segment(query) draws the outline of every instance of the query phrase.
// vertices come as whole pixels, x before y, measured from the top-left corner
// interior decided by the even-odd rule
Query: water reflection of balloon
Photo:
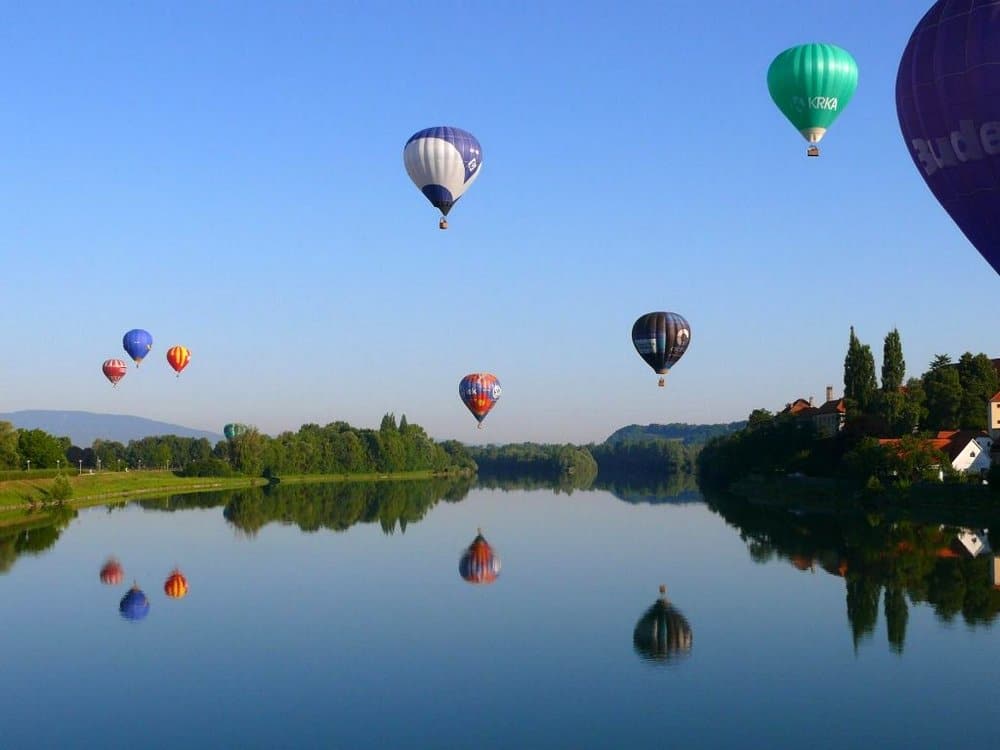
[[[636,624],[633,635],[633,644],[637,653],[645,659],[663,662],[671,661],[688,654],[691,650],[693,637],[691,629],[686,619],[666,598],[666,586],[660,585],[660,597],[645,613]]]
[[[178,377],[181,372],[189,363],[191,355],[189,350],[183,346],[178,345],[169,348],[166,354],[166,358],[171,367],[174,369]]]
[[[460,575],[465,581],[475,584],[489,584],[494,582],[499,575],[501,566],[500,560],[479,530],[477,536],[461,557],[459,568]]]
[[[502,389],[496,376],[490,373],[471,373],[462,378],[459,388],[460,398],[479,423],[480,429],[484,419],[496,404],[500,397]]]
[[[164,582],[164,591],[169,598],[183,598],[188,592],[188,584],[186,578],[176,567]]]
[[[997,219],[1000,202],[1000,24],[1000,7],[994,2],[961,2],[940,0],[931,7],[916,26],[901,57],[896,82],[895,96],[899,124],[911,158],[931,192],[973,245],[996,272],[1000,274],[1000,223]]]
[[[659,375],[665,376],[669,370],[683,355],[690,344],[691,336],[691,327],[685,318],[675,312],[652,312],[641,316],[635,322],[632,329],[632,338],[633,344],[642,359]],[[659,377],[659,387],[665,386],[665,377]]]
[[[104,564],[100,571],[100,579],[102,583],[109,585],[118,585],[122,583],[124,579],[124,571],[120,562],[114,558],[109,558]]]
[[[127,592],[121,600],[119,606],[119,610],[122,617],[131,621],[138,621],[143,619],[148,615],[150,608],[150,604],[148,599],[136,583],[132,588]]]
[[[124,334],[123,339],[123,348],[135,362],[137,367],[152,348],[153,340],[150,333],[142,329],[132,329]]]
[[[122,359],[107,359],[102,366],[102,371],[106,378],[111,382],[114,387],[118,382],[124,378],[127,372],[127,365]]]

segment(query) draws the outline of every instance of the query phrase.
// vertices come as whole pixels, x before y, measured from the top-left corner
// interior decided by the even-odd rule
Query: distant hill
[[[93,413],[81,411],[25,410],[8,413],[0,413],[0,421],[10,422],[17,428],[42,430],[57,437],[68,436],[74,445],[82,448],[90,447],[96,438],[126,443],[132,440],[150,436],[169,435],[193,438],[206,438],[213,444],[224,437],[220,434],[134,416]]]
[[[668,439],[681,441],[685,444],[701,444],[716,436],[726,435],[744,428],[748,424],[744,421],[714,424],[693,424],[679,423],[639,425],[634,424],[619,429],[606,439],[606,443],[611,444],[627,441],[639,441],[659,439]]]

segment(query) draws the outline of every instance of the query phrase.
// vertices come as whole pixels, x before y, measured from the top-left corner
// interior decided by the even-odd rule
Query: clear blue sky
[[[0,338],[0,412],[43,407],[132,414],[218,431],[228,421],[252,422],[268,433],[338,420],[374,427],[388,410],[425,426],[434,438],[481,442],[600,440],[625,423],[729,421],[834,387],[839,396],[850,324],[881,360],[882,337],[895,325],[901,333],[909,375],[919,375],[936,353],[1000,352],[994,309],[999,279],[939,207],[910,161],[895,119],[894,84],[899,55],[930,1],[759,2],[388,3],[29,3],[0,12],[0,63],[5,72],[0,120]],[[772,104],[764,80],[769,61],[786,46],[813,41],[835,42],[852,52],[860,67],[859,91],[823,142],[821,159],[806,159],[805,142]],[[402,168],[402,145],[415,130],[446,123],[472,131],[484,146],[483,172],[453,212],[447,233]],[[634,318],[654,310],[680,311],[692,324],[692,344],[662,390],[631,345]],[[459,378],[479,369],[496,373],[505,390],[481,432],[456,395]],[[135,326],[154,334],[154,353],[114,391],[99,372],[103,359],[123,356],[121,334]],[[192,349],[192,364],[176,380],[163,355],[176,342]]]

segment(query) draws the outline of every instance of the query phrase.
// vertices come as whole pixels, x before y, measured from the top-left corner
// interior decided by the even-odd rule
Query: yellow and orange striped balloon
[[[169,598],[183,598],[188,592],[188,584],[186,578],[178,569],[175,569],[166,580],[164,584],[164,591]]]
[[[177,373],[179,378],[180,372],[188,365],[191,356],[189,351],[185,346],[178,345],[172,347],[167,351],[166,356],[167,360],[170,365]]]

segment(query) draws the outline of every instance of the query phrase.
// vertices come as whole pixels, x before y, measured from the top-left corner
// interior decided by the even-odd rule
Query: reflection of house
[[[990,453],[993,442],[984,432],[976,430],[939,431],[934,437],[926,441],[929,445],[945,454],[948,458],[953,469],[959,472],[987,473],[991,463]],[[879,444],[885,446],[899,446],[900,439],[880,439]]]
[[[808,400],[800,398],[791,403],[787,404],[781,414],[789,414],[801,420],[812,422],[818,435],[825,437],[831,437],[843,428],[846,417],[846,406],[843,398],[833,399],[833,386],[826,386],[826,401],[818,407],[814,406],[812,397]]]
[[[995,588],[1000,588],[1000,556],[993,556],[991,570],[991,583]]]
[[[956,541],[971,557],[990,552],[990,548],[984,537],[978,532],[968,529],[963,529],[956,535]]]

